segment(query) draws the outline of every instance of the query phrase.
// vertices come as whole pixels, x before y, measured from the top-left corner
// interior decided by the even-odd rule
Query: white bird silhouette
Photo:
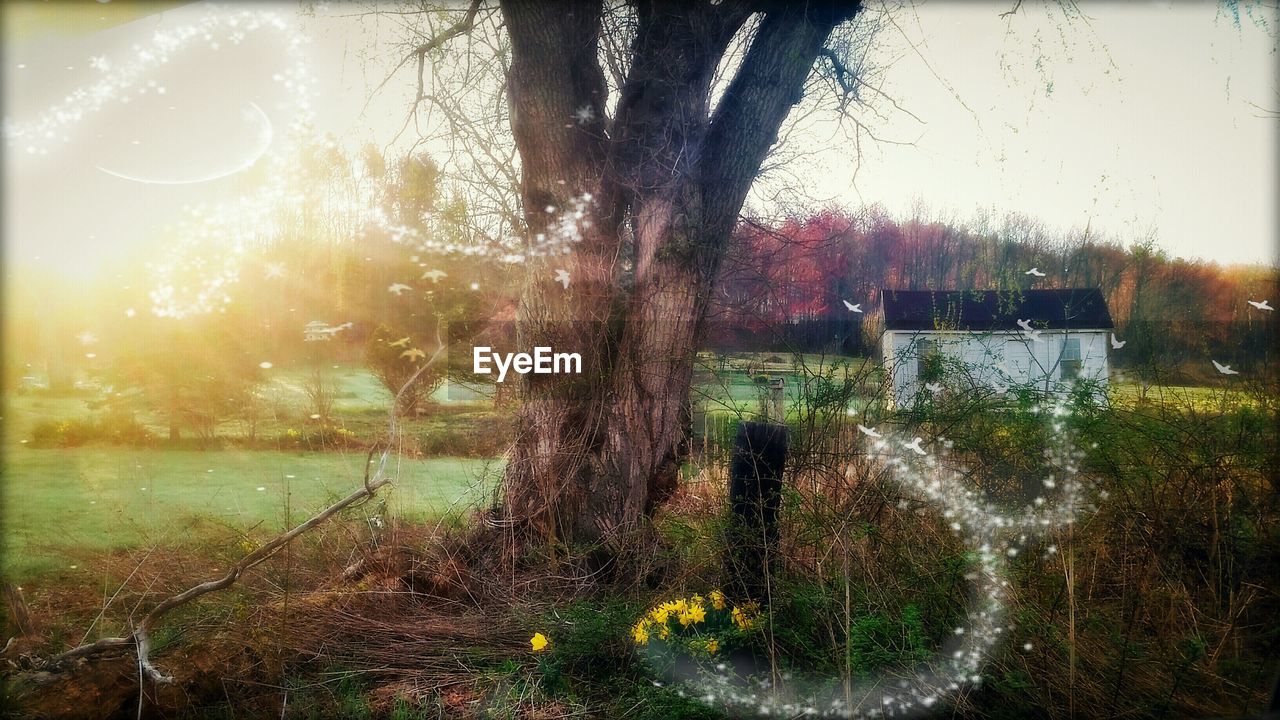
[[[847,301],[842,299],[843,303],[849,311],[857,313],[863,313],[863,310],[861,308],[861,304],[853,304]]]
[[[1269,300],[1264,300],[1260,302],[1249,300],[1248,304],[1259,310],[1274,311],[1273,307],[1269,305]]]
[[[903,443],[903,448],[909,449],[922,456],[928,453],[919,446],[922,441],[922,437],[915,437],[911,443]]]
[[[389,342],[388,345],[391,347],[407,347],[407,344],[410,340],[410,336],[405,336],[393,342]]]
[[[1231,366],[1227,365],[1222,365],[1215,360],[1211,360],[1214,366],[1221,374],[1228,375],[1234,375],[1239,374],[1239,372],[1231,369]]]
[[[1034,267],[1024,273],[1025,275],[1029,275],[1037,277],[1044,277],[1047,275],[1039,270],[1038,267]]]
[[[397,295],[398,296],[407,290],[412,290],[411,286],[401,283],[394,283],[388,287],[388,291]]]
[[[935,395],[939,394],[943,389],[940,384],[930,382],[925,384],[925,388]]]
[[[411,348],[401,353],[400,357],[409,359],[412,363],[425,357],[425,353],[421,350],[417,348]]]
[[[339,325],[327,327],[318,330],[318,332],[330,335],[335,335],[340,332],[353,326],[352,322],[349,321]]]
[[[422,274],[421,279],[427,279],[431,280],[433,284],[438,282],[442,277],[447,277],[447,273],[438,269],[432,269]]]
[[[1033,341],[1042,342],[1041,331],[1032,328],[1030,324],[1030,319],[1026,320],[1018,319],[1016,322],[1023,331],[1024,335]]]
[[[877,432],[873,428],[869,428],[858,423],[857,429],[862,433],[870,437],[875,438],[880,438],[883,436]]]
[[[567,270],[563,269],[557,269],[555,273],[555,281],[560,282],[565,289],[567,289],[570,283],[570,276]]]
[[[1124,347],[1127,343],[1127,341],[1122,341],[1118,339],[1116,335],[1113,332],[1110,336],[1110,341],[1112,349],[1120,349]]]

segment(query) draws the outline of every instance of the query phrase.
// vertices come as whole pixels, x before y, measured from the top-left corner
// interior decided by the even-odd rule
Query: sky
[[[1151,236],[1171,255],[1228,263],[1277,261],[1277,139],[1276,11],[1243,16],[1238,26],[1230,14],[1211,3],[1086,4],[1082,16],[1064,17],[1061,6],[1024,3],[1013,16],[1000,17],[1013,3],[916,2],[892,14],[871,55],[880,94],[853,112],[879,139],[852,144],[831,114],[810,116],[792,138],[820,151],[793,170],[811,198],[854,206],[875,203],[902,214],[919,205],[963,220],[983,211],[994,217],[1019,212],[1060,230],[1083,228],[1125,242]],[[158,237],[184,203],[231,197],[247,182],[244,171],[290,122],[293,107],[277,85],[287,57],[271,37],[251,35],[235,43],[197,43],[142,82],[147,91],[85,119],[42,156],[11,145],[4,154],[5,246],[8,268],[34,262],[81,274]],[[209,3],[137,4],[81,0],[6,4],[1,70],[5,122],[22,125],[78,87],[92,83],[126,63],[158,31],[209,13]],[[274,5],[311,38],[303,53],[319,81],[313,103],[316,127],[353,149],[371,141],[383,146],[399,128],[415,81],[411,71],[398,75],[366,106],[366,100],[394,60],[399,31],[384,20],[377,26],[336,4],[311,16],[299,15],[297,3]]]

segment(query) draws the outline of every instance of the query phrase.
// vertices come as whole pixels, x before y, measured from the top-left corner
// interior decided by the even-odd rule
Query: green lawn
[[[334,387],[335,398],[334,409],[337,414],[350,413],[386,412],[392,395],[372,374],[362,367],[342,365],[325,369],[325,379]],[[259,391],[271,402],[288,411],[299,414],[308,413],[308,401],[305,388],[314,371],[298,367],[292,368],[276,368],[266,373],[267,381]],[[434,391],[432,398],[443,404],[491,404],[490,398],[478,389],[446,381]]]
[[[3,551],[1,568],[6,577],[21,579],[48,572],[75,572],[84,569],[85,558],[105,550],[136,547],[189,545],[249,532],[261,538],[297,523],[360,485],[367,456],[362,452],[307,452],[284,450],[134,448],[99,445],[58,449],[35,449],[26,444],[37,421],[88,416],[85,398],[54,398],[38,394],[7,397],[4,404]],[[396,483],[369,506],[372,510],[385,496],[389,515],[421,519],[486,502],[502,461],[439,457],[422,460],[397,459],[392,473]],[[342,368],[333,371],[338,397],[334,412],[358,423],[381,428],[389,397],[373,377],[361,369]],[[278,425],[296,424],[306,410],[301,371],[285,371],[272,378],[264,392],[281,412]],[[236,434],[233,423],[218,432],[224,437]],[[157,434],[164,431],[156,419]]]
[[[20,578],[82,564],[86,554],[118,548],[198,542],[211,526],[229,536],[244,530],[263,537],[295,523],[359,486],[366,455],[355,453],[303,453],[225,450],[207,452],[180,450],[94,447],[54,450],[30,449],[7,443],[3,504],[5,509],[3,569],[6,577]],[[389,514],[420,519],[484,502],[499,462],[435,457],[427,460],[399,460],[393,472],[396,486],[385,492]]]

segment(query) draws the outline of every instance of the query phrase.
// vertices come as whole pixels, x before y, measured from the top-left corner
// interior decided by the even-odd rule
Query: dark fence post
[[[777,519],[781,502],[782,479],[788,448],[788,430],[785,425],[757,422],[741,422],[735,440],[730,468],[729,491],[731,514],[726,542],[726,567],[734,590],[762,603],[767,602],[766,583],[777,553],[778,533]]]

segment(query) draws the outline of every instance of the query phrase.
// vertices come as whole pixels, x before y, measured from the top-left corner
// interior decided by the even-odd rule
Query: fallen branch
[[[437,350],[402,386],[393,399],[389,413],[387,439],[374,443],[370,450],[361,487],[342,499],[330,505],[304,522],[281,534],[243,557],[222,577],[201,583],[162,601],[143,617],[128,635],[104,638],[78,646],[51,658],[46,665],[55,669],[68,661],[100,654],[130,646],[134,646],[141,674],[157,683],[171,683],[173,678],[161,672],[150,662],[151,630],[165,614],[206,594],[230,587],[247,571],[267,560],[299,536],[324,522],[334,515],[375,495],[378,490],[392,481],[385,472],[398,430],[397,409],[404,394],[428,368],[435,364],[446,350],[437,325]],[[382,448],[376,468],[370,477],[369,467],[380,445]]]

